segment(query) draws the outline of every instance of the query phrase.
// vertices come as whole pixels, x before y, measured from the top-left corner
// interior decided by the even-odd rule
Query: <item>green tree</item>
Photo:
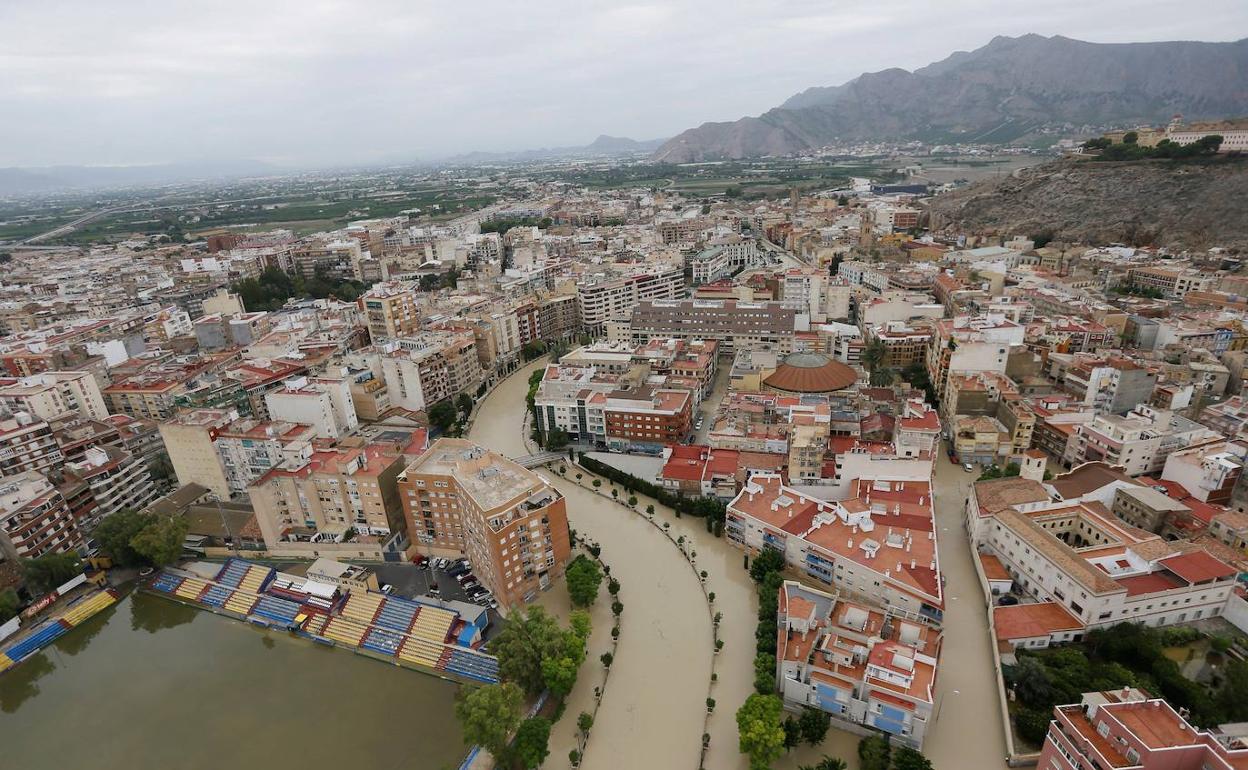
[[[20,600],[16,591],[11,588],[7,588],[0,592],[0,623],[4,623],[17,615],[20,607]]]
[[[755,557],[749,568],[751,578],[756,582],[762,582],[769,573],[782,571],[784,567],[784,556],[779,551],[769,548],[763,548]]]
[[[776,689],[776,660],[774,655],[759,652],[754,659],[754,684],[756,692],[766,695],[774,693]]]
[[[1127,131],[1122,138],[1122,144],[1133,145],[1138,143],[1138,132],[1134,131]]]
[[[819,763],[813,766],[800,766],[798,770],[847,770],[847,764],[843,759],[825,756]]]
[[[545,687],[542,664],[544,659],[557,657],[565,651],[565,634],[556,621],[540,607],[531,606],[520,612],[513,613],[507,623],[491,643],[491,648],[498,659],[500,675],[506,681],[513,682],[530,695],[538,695]]]
[[[1248,662],[1237,660],[1227,663],[1223,673],[1224,679],[1223,683],[1215,695],[1215,703],[1222,709],[1225,719],[1234,722],[1248,721],[1248,698],[1244,698],[1248,690]]]
[[[548,719],[541,717],[534,717],[525,720],[520,724],[509,753],[513,762],[528,770],[539,767],[545,760],[549,753],[548,745],[551,728],[551,723]]]
[[[736,713],[739,737],[739,750],[748,756],[751,770],[763,770],[783,754],[785,745],[785,732],[782,721],[783,702],[775,695],[751,694]]]
[[[428,413],[429,422],[442,433],[446,433],[453,426],[457,419],[458,415],[456,410],[448,398],[435,404],[430,409]]]
[[[549,430],[546,436],[545,448],[552,451],[557,451],[561,450],[567,446],[570,440],[568,433],[560,428],[556,427]]]
[[[474,403],[472,398],[467,392],[461,392],[456,398],[455,404],[458,411],[467,416],[472,410]]]
[[[1022,657],[1015,666],[1005,666],[1003,671],[1006,684],[1013,688],[1015,694],[1025,705],[1036,707],[1051,706],[1055,691],[1047,669],[1040,661],[1032,656]]]
[[[861,770],[889,770],[891,750],[892,749],[886,736],[875,734],[866,737],[861,740],[858,747],[858,752]]]
[[[33,559],[24,559],[21,563],[23,578],[32,593],[45,594],[83,572],[81,560],[76,553],[48,553]]]
[[[596,599],[603,577],[601,569],[596,562],[587,558],[583,555],[578,555],[566,568],[565,577],[570,598],[575,606],[582,607],[587,607],[593,604]]]
[[[117,566],[133,566],[143,563],[143,557],[131,546],[131,541],[149,522],[149,517],[131,509],[123,509],[103,519],[92,532],[92,536],[99,545],[101,551],[111,559]]]
[[[805,708],[798,719],[801,730],[802,739],[811,746],[815,746],[823,741],[830,727],[830,715],[817,709]]]
[[[897,748],[892,755],[892,770],[933,770],[933,764],[918,751],[911,748],[902,746]]]
[[[787,753],[797,746],[801,741],[801,734],[800,727],[797,720],[790,716],[785,718],[782,724],[784,735],[784,748]]]
[[[575,685],[579,668],[586,655],[586,644],[589,633],[587,614],[580,612],[585,618],[583,622],[563,633],[561,644],[554,654],[544,657],[541,664],[544,684],[553,696],[560,699],[567,695]]]
[[[862,366],[868,370],[870,384],[876,386],[886,386],[892,383],[892,372],[884,366],[888,352],[886,347],[878,337],[872,339],[865,347],[861,355]]]
[[[135,552],[153,566],[158,567],[166,566],[176,561],[182,553],[184,541],[189,530],[189,521],[182,516],[153,515],[140,532],[132,538],[131,545]]]
[[[578,729],[582,734],[586,734],[591,730],[594,723],[593,716],[587,712],[581,712],[578,717],[577,722]]]
[[[509,736],[520,726],[523,694],[516,685],[508,682],[469,690],[456,700],[454,710],[461,727],[465,742],[470,745],[475,744],[482,746],[500,761],[505,759]]]

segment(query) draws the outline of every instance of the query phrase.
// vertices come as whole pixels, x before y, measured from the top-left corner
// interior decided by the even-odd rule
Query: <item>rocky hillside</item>
[[[899,68],[864,74],[840,86],[808,89],[762,115],[724,123],[708,123],[680,134],[661,146],[653,157],[658,161],[683,162],[799,152],[841,140],[878,139],[917,139],[922,141],[1004,143],[1024,138],[1041,126],[1164,123],[1176,112],[1190,119],[1248,116],[1248,39],[1230,43],[1170,42],[1100,45],[1057,36],[1027,35],[1019,38],[999,37],[975,51],[961,52],[910,73]]]
[[[1022,169],[1007,177],[984,180],[959,191],[937,197],[929,205],[934,227],[950,227],[961,232],[1033,235],[1046,232],[1056,239],[1094,244],[1120,242],[1135,245],[1157,245],[1177,249],[1203,249],[1216,246],[1248,250],[1248,216],[1244,216],[1244,201],[1248,199],[1248,158],[1195,162],[1147,161],[1120,163],[1062,160]]]

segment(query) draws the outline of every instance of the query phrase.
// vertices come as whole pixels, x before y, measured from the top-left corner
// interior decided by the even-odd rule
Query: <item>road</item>
[[[935,468],[935,513],[941,573],[945,581],[944,637],[937,678],[937,717],[925,741],[924,752],[940,770],[958,768],[1005,768],[1007,755],[1001,719],[987,623],[987,608],[973,563],[975,557],[963,524],[965,503],[976,475],[949,461],[942,448]]]

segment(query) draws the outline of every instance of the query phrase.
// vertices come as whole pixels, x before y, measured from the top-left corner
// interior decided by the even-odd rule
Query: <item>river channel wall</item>
[[[1020,753],[1014,738],[1013,726],[1008,707],[1008,699],[1003,677],[1002,659],[997,644],[993,606],[991,599],[993,595],[977,549],[972,541],[970,545],[972,552],[972,561],[980,586],[987,613],[987,630],[989,637],[989,645],[993,658],[994,676],[996,684],[1003,729],[1005,735],[1007,752],[1006,762],[1011,767],[1028,767],[1037,765],[1040,754],[1036,752]]]

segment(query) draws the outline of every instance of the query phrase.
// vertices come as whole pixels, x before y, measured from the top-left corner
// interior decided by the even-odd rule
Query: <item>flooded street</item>
[[[942,450],[936,461],[935,480],[936,523],[942,573],[945,579],[944,639],[937,680],[937,717],[924,743],[924,752],[940,770],[960,768],[1006,768],[1006,750],[987,624],[987,610],[972,560],[974,556],[963,524],[965,504],[978,473],[966,473],[959,465],[949,462]]]
[[[703,519],[676,516],[656,503],[656,521],[670,523],[673,537],[685,536],[696,555],[697,569],[708,571],[707,589],[716,595],[715,610],[724,613],[719,634],[726,644],[718,657],[712,655],[711,630],[698,580],[671,542],[644,518],[589,490],[589,474],[581,483],[543,471],[567,498],[570,525],[603,545],[603,556],[623,585],[621,599],[626,607],[620,645],[585,757],[584,768],[697,767],[704,701],[713,656],[718,677],[710,695],[718,702],[707,729],[712,738],[704,766],[713,770],[741,770],[749,764],[738,751],[734,711],[752,691],[757,599],[740,553],[706,531]],[[937,685],[938,716],[923,749],[937,768],[1004,768],[1005,751],[986,627],[986,614],[961,516],[974,476],[941,457],[936,463],[936,519],[946,588],[945,639]],[[522,426],[527,375],[541,364],[529,365],[500,385],[483,403],[469,438],[510,456],[527,455]],[[610,618],[604,591],[594,609],[595,630],[588,658],[563,719],[554,728],[547,767],[565,767],[567,750],[576,744],[575,716],[582,710],[592,710],[593,688],[602,681],[598,657],[609,645]],[[822,746],[798,748],[774,764],[781,769],[817,762],[824,754],[843,758],[855,769],[858,736],[832,728]],[[557,587],[540,600],[559,616],[567,616],[567,593]],[[639,511],[655,502],[639,495]]]
[[[90,767],[105,770],[207,770],[260,767],[276,770],[335,770],[349,766],[388,769],[457,767],[466,753],[451,706],[458,685],[274,631],[268,631],[148,594],[132,594],[0,678],[0,766],[7,768]]]
[[[602,544],[602,556],[622,585],[620,599],[625,606],[620,642],[582,768],[697,768],[713,648],[711,625],[699,582],[671,541],[651,524],[621,506],[548,471],[543,471],[566,497],[570,526]],[[522,431],[528,373],[542,364],[534,363],[502,383],[482,404],[469,438],[512,457],[526,453]],[[554,728],[546,767],[566,767],[577,713],[591,710],[593,687],[601,683],[599,656],[607,648],[610,626],[609,599],[604,586],[594,611],[595,631],[583,669],[562,721]],[[557,585],[541,601],[559,613],[566,613],[566,590]],[[731,751],[736,754],[734,725]],[[725,708],[736,710],[725,697]]]

